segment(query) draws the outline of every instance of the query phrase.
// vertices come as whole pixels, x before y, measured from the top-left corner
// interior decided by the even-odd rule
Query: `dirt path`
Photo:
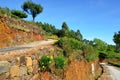
[[[48,40],[46,41],[37,41],[27,44],[13,47],[3,48],[0,49],[0,61],[7,60],[11,61],[12,60],[16,57],[19,56],[26,55],[30,55],[34,54],[38,51],[48,46],[49,48],[49,45],[53,44],[53,42],[54,44],[56,40]]]
[[[56,41],[54,40],[50,40],[46,41],[37,41],[27,44],[13,47],[3,48],[0,49],[0,52],[6,52],[18,50],[30,49],[31,48],[40,46],[45,45],[52,44]]]
[[[109,71],[112,76],[111,76],[113,80],[120,80],[120,71],[114,67],[109,65],[106,65]]]
[[[108,76],[111,77],[112,80],[120,80],[120,70],[119,70],[113,66],[106,64],[101,64],[104,65],[106,67],[110,75]]]

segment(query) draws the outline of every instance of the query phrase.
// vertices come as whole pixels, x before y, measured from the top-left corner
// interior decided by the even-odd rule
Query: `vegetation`
[[[37,4],[31,1],[27,1],[23,3],[25,4],[22,5],[22,9],[29,14],[31,14],[33,18],[33,22],[35,18],[39,13],[41,13],[43,11],[43,7],[39,4]]]
[[[55,67],[58,68],[63,69],[66,64],[66,60],[64,56],[62,55],[61,57],[60,55],[54,58],[55,63]]]
[[[3,16],[10,16],[11,14],[10,10],[8,9],[10,8],[5,7],[7,8],[4,8],[0,7],[0,15]]]
[[[116,44],[116,52],[120,52],[120,31],[116,32],[118,33],[115,33],[113,37],[114,37],[113,40]]]
[[[42,71],[50,70],[49,69],[49,67],[52,62],[53,58],[52,56],[42,56],[40,60],[39,61],[39,65]]]
[[[120,63],[116,62],[109,62],[107,63],[115,66],[120,67]]]
[[[27,18],[27,14],[21,11],[17,10],[12,10],[11,13],[16,16],[20,18]]]
[[[38,22],[34,23],[35,22],[29,22],[30,24],[34,24],[38,26],[39,28],[44,30],[47,37],[50,36],[49,38],[52,37],[56,37],[58,38],[58,42],[57,40],[56,45],[62,49],[62,53],[60,53],[64,55],[59,55],[53,58],[53,56],[46,56],[46,55],[41,57],[41,59],[39,59],[39,62],[40,70],[45,71],[49,71],[50,69],[50,65],[53,64],[58,70],[59,72],[59,69],[64,69],[65,65],[71,61],[75,59],[77,60],[81,60],[83,59],[88,61],[92,61],[99,58],[100,60],[105,59],[120,59],[120,31],[114,34],[113,39],[113,41],[117,44],[115,45],[109,45],[100,39],[96,38],[93,40],[91,40],[83,39],[83,35],[81,34],[80,30],[75,31],[70,29],[66,22],[63,22],[61,26],[61,29],[57,29],[54,25],[47,23]],[[22,5],[22,9],[33,17],[33,21],[34,21],[36,16],[43,11],[43,7],[42,6],[31,1],[27,1]],[[0,15],[9,16],[13,17],[14,18],[26,18],[27,16],[24,12],[17,10],[9,10],[9,8],[0,8]],[[18,25],[11,24],[9,25],[13,28],[16,28],[23,31],[28,32],[30,32],[30,30]],[[120,64],[118,63],[113,62],[109,62],[109,64],[114,64],[112,65],[120,66]],[[28,73],[29,75],[29,70]]]

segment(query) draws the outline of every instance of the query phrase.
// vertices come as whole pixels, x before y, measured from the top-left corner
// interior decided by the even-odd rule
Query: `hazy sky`
[[[76,31],[78,29],[80,30],[84,38],[91,40],[95,38],[97,38],[101,39],[106,42],[110,44],[114,44],[112,39],[113,39],[114,32],[118,32],[120,29],[120,0],[33,0],[33,2],[37,3],[42,5],[44,9],[43,12],[36,17],[36,21],[46,22],[54,25],[58,28],[61,28],[62,23],[65,21],[71,29]],[[17,9],[22,10],[21,7],[21,6],[25,0],[0,0],[0,6],[3,7],[8,7],[11,9]],[[32,20],[31,16],[28,16],[30,17],[26,20]]]

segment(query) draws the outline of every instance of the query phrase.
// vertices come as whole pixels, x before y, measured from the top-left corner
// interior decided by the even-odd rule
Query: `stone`
[[[20,76],[24,76],[27,75],[27,68],[25,67],[20,67]]]
[[[19,66],[15,65],[13,66],[11,66],[10,71],[10,75],[12,78],[15,77],[19,77],[20,75],[20,70]]]
[[[39,73],[38,72],[38,70],[39,66],[37,65],[33,67],[33,74]]]
[[[25,56],[21,56],[20,59],[20,65],[25,65]]]
[[[0,74],[4,73],[9,71],[10,63],[7,61],[0,61]]]
[[[11,66],[15,65],[16,64],[16,60],[12,60],[11,62]]]
[[[32,61],[31,57],[26,57],[26,65],[27,67],[32,66]]]
[[[37,60],[33,60],[33,66],[34,66],[38,65],[38,61]]]
[[[34,60],[35,59],[35,55],[31,55],[32,60]]]
[[[19,65],[20,63],[20,57],[17,57],[16,60],[16,65]]]
[[[6,74],[1,74],[0,76],[0,80],[6,80],[7,76],[6,78]]]

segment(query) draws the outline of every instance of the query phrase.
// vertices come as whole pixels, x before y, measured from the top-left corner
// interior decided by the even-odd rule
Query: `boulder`
[[[10,74],[12,78],[15,77],[19,77],[20,75],[20,70],[19,66],[15,65],[13,66],[11,66],[10,70]]]
[[[0,74],[4,73],[9,71],[10,63],[7,61],[0,61]]]
[[[32,66],[32,61],[31,57],[26,57],[26,62],[25,60],[26,64],[27,67]]]
[[[27,68],[25,67],[20,67],[20,76],[24,76],[27,75]]]

